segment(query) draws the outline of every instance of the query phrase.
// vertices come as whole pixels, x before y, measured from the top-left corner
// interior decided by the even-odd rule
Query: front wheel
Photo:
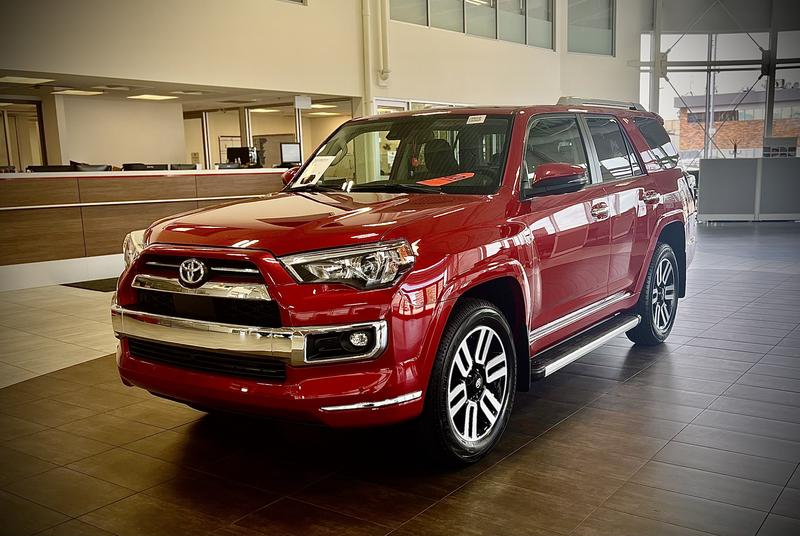
[[[475,462],[490,451],[499,439],[507,424],[513,403],[516,384],[516,359],[510,327],[504,315],[491,303],[482,300],[468,299],[459,304],[453,313],[442,337],[428,387],[423,415],[420,421],[422,437],[434,458],[449,465]]]
[[[674,252],[668,243],[659,243],[654,252],[637,306],[633,312],[641,316],[642,320],[638,326],[628,331],[626,335],[632,341],[637,344],[653,346],[662,343],[670,333],[674,323],[677,311],[678,299],[677,291],[679,284],[680,273]]]

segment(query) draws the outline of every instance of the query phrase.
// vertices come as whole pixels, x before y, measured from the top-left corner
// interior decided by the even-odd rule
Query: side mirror
[[[282,181],[284,185],[288,185],[292,181],[299,170],[301,166],[295,166],[288,169],[281,174]]]
[[[528,191],[527,197],[538,195],[548,195],[565,193],[578,191],[590,183],[586,170],[583,167],[565,163],[558,162],[542,164],[535,168],[532,187]]]

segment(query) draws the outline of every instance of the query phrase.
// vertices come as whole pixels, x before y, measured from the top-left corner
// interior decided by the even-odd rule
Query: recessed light
[[[274,113],[282,111],[278,109],[264,108],[254,108],[250,109],[251,112],[262,113]]]
[[[129,96],[126,98],[131,99],[148,100],[159,101],[164,100],[177,99],[177,96],[158,95],[150,94],[143,94],[141,95]]]
[[[198,96],[206,94],[205,92],[196,90],[180,90],[176,91],[171,91],[170,94],[181,95],[194,96]]]
[[[336,108],[336,105],[326,104],[313,104],[312,103],[311,108],[315,109],[319,109]]]
[[[64,90],[54,91],[50,94],[59,95],[87,96],[101,95],[104,91],[93,91],[74,89],[62,89]]]
[[[35,85],[47,83],[56,81],[53,79],[40,78],[36,78],[17,76],[2,76],[0,79],[0,83],[4,82],[6,83]]]
[[[314,112],[307,114],[310,116],[336,116],[341,115],[341,114],[333,112]]]

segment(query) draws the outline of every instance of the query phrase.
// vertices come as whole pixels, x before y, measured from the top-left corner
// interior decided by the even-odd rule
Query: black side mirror
[[[586,171],[583,167],[560,162],[550,163],[538,165],[534,171],[533,183],[528,189],[523,188],[523,192],[527,193],[526,198],[541,195],[549,195],[573,192],[578,191],[590,183],[590,181]]]

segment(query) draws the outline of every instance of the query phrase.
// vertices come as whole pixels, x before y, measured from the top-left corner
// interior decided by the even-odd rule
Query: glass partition
[[[464,0],[429,0],[430,20],[430,25],[434,27],[461,32],[464,32]]]
[[[13,166],[17,172],[25,171],[28,166],[43,165],[42,128],[40,121],[39,105],[15,102],[4,102],[0,108],[0,166]]]
[[[492,38],[497,38],[497,25],[496,0],[484,0],[480,2],[465,2],[465,8],[466,30],[469,34]]]
[[[526,22],[525,18],[526,14],[526,4],[525,0],[499,0],[498,4],[499,16],[499,39],[520,43],[525,43],[526,38],[525,34]]]
[[[569,0],[568,7],[568,51],[573,52],[578,52],[608,55],[614,55],[614,0]]]

